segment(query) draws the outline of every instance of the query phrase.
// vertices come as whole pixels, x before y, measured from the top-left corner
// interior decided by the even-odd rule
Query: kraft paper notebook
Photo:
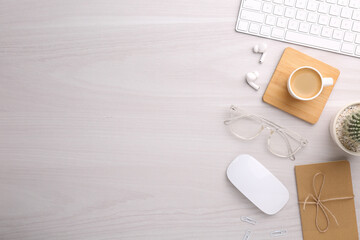
[[[348,161],[338,161],[334,162],[295,166],[295,170],[300,214],[301,218],[302,230],[304,240],[358,240],[358,233],[355,209],[350,165]],[[329,222],[327,225],[327,219],[323,212],[326,212]],[[318,216],[316,217],[317,205],[318,207]],[[316,204],[320,200],[322,204]],[[306,203],[304,211],[304,203]]]

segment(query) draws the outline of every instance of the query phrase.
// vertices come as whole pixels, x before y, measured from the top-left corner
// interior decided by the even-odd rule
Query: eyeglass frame
[[[238,107],[231,105],[230,110],[230,118],[224,121],[224,124],[228,126],[232,134],[236,137],[243,140],[249,141],[254,139],[259,136],[264,129],[271,130],[267,140],[267,147],[270,152],[276,156],[286,158],[288,158],[293,161],[295,160],[295,154],[304,147],[308,144],[308,140],[302,137],[298,134],[294,132],[280,126],[271,121],[268,120],[260,116],[254,114],[250,114],[243,111],[239,112]],[[231,127],[231,123],[235,121],[246,117],[254,120],[260,123],[261,127],[257,133],[253,136],[248,138],[242,136],[236,133]],[[281,155],[273,151],[270,146],[271,136],[276,132],[283,138],[286,145],[288,151],[288,155]],[[289,141],[288,137],[289,137],[299,143],[299,146],[294,150],[293,150]]]

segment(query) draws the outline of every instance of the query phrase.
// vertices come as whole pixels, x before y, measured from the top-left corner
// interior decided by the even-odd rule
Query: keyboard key
[[[261,3],[260,1],[252,0],[242,0],[244,1],[243,3],[243,7],[249,9],[256,10],[260,10],[261,8]]]
[[[283,0],[273,0],[274,3],[278,4],[282,4],[283,2]]]
[[[297,0],[296,3],[296,8],[299,8],[304,9],[306,7],[307,3],[307,1],[305,0]]]
[[[284,36],[285,32],[283,29],[278,28],[274,28],[273,27],[271,36],[275,38],[280,38],[281,40]]]
[[[312,24],[310,29],[310,33],[314,35],[319,35],[320,32],[322,27],[318,25],[314,24]]]
[[[284,12],[284,7],[280,6],[281,5],[276,5],[274,8],[274,14],[277,15],[282,16]]]
[[[305,20],[307,15],[306,11],[300,10],[298,10],[296,15],[296,19],[304,21]]]
[[[343,21],[342,19],[341,28],[342,29],[347,30],[351,29],[352,22],[349,20],[344,19]]]
[[[321,36],[330,38],[332,35],[333,31],[332,29],[327,27],[323,27],[321,34]]]
[[[344,18],[351,18],[353,13],[353,9],[349,8],[343,8],[341,12],[340,16]]]
[[[263,12],[267,13],[271,13],[273,8],[273,6],[269,3],[264,3],[263,6],[262,11],[263,9]]]
[[[337,0],[326,0],[327,3],[337,3]]]
[[[318,8],[319,3],[314,0],[310,0],[308,3],[307,8],[307,10],[314,11],[316,11]]]
[[[341,44],[340,42],[329,39],[325,39],[321,37],[312,36],[307,34],[289,31],[287,31],[285,37],[286,40],[299,43],[301,44],[305,44],[310,46],[328,49],[330,50],[337,51],[340,49]]]
[[[360,20],[360,10],[356,10],[352,12],[354,13],[353,14],[352,19],[356,20]]]
[[[330,5],[326,3],[320,3],[318,8],[318,12],[323,13],[328,13],[329,11]]]
[[[329,16],[325,15],[320,15],[318,22],[319,24],[324,25],[328,25],[329,23]]]
[[[305,22],[301,22],[299,27],[299,31],[301,32],[305,32],[305,33],[309,32],[310,26],[311,25]]]
[[[338,4],[342,6],[347,6],[349,4],[349,0],[338,0]]]
[[[313,23],[317,22],[318,18],[318,15],[314,13],[309,13],[307,19],[307,21]]]
[[[295,20],[290,20],[288,25],[288,29],[295,30],[297,30],[299,25],[299,22]]]
[[[271,28],[267,26],[262,26],[260,32],[260,34],[266,36],[270,35],[271,31]]]
[[[242,21],[242,20],[238,22],[238,24],[237,29],[241,31],[247,31],[249,23],[246,21]]]
[[[329,10],[330,15],[337,16],[340,14],[341,10],[341,9],[340,7],[336,5],[332,5],[330,8],[330,12]]]
[[[357,46],[356,49],[355,53],[356,55],[360,55],[360,46]]]
[[[355,43],[356,43],[360,44],[360,34],[357,34],[356,38],[355,39]]]
[[[260,29],[260,25],[255,23],[251,23],[249,28],[249,32],[254,33],[258,33]]]
[[[288,20],[284,18],[278,18],[277,24],[276,24],[278,27],[285,28],[287,25]]]
[[[252,21],[256,22],[261,23],[264,21],[265,15],[261,13],[249,11],[247,10],[242,10],[241,15],[241,19]]]
[[[296,13],[296,9],[292,8],[286,8],[285,13],[285,17],[292,18],[294,18]]]
[[[335,17],[331,17],[329,25],[332,27],[337,28],[339,28],[341,24],[341,20],[340,19]]]
[[[348,43],[343,43],[341,49],[342,52],[349,53],[351,54],[355,52],[354,51],[355,45]]]
[[[352,30],[356,32],[360,32],[360,22],[354,22],[352,28]]]
[[[335,29],[333,33],[333,38],[338,40],[342,40],[344,35],[344,32],[340,30],[336,29]]]
[[[354,8],[356,9],[360,7],[360,3],[359,0],[350,0],[349,7]]]
[[[353,42],[355,38],[355,34],[348,32],[346,32],[344,36],[344,41],[351,42]]]
[[[276,17],[272,16],[273,15],[268,15],[266,18],[266,22],[265,23],[269,25],[275,25],[276,21]]]
[[[284,3],[286,6],[291,6],[291,7],[295,5],[295,0],[285,0]]]

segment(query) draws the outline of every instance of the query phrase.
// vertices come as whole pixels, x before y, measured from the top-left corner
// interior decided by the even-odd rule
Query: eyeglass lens
[[[229,126],[231,131],[236,135],[244,139],[251,139],[255,137],[263,130],[261,122],[257,120],[247,116],[246,116],[232,120],[230,125]]]
[[[268,144],[268,146],[270,151],[279,156],[287,157],[293,154],[293,152],[299,148],[301,144],[300,142],[286,135],[282,132],[274,131],[274,133],[273,131],[269,137]]]

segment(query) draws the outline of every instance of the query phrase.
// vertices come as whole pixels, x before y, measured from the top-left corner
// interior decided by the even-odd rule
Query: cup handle
[[[334,82],[333,78],[323,78],[323,85],[324,87],[331,86],[335,83]]]

